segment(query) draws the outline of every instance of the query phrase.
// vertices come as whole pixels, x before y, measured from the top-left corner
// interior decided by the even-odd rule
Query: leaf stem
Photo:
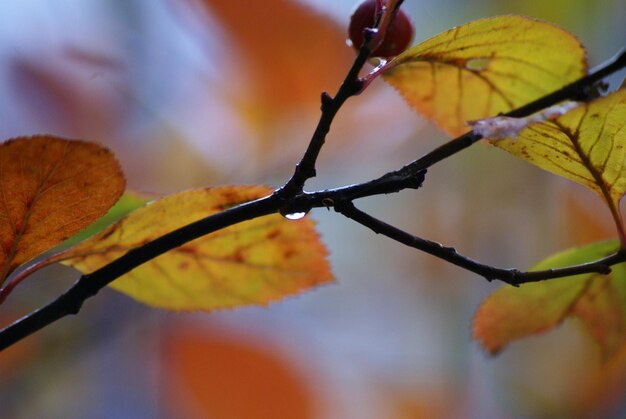
[[[619,209],[618,204],[612,201],[607,201],[613,220],[614,220],[620,242],[621,248],[626,249],[626,231],[624,225],[623,219]]]
[[[11,280],[4,284],[0,289],[0,304],[2,304],[10,293],[14,290],[13,289],[29,276],[43,268],[52,264],[57,263],[57,261],[54,257],[50,257],[32,264],[28,266],[11,277]]]

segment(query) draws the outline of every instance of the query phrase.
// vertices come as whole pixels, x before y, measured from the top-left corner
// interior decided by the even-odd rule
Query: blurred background
[[[485,354],[471,338],[471,319],[481,300],[499,285],[378,236],[333,213],[317,209],[312,214],[328,247],[336,283],[264,308],[255,307],[212,313],[171,313],[150,309],[108,289],[86,303],[79,316],[60,321],[0,354],[0,418],[514,418],[625,417],[626,405],[622,397],[626,362],[607,371],[595,346],[575,321],[567,321],[555,331],[516,343],[494,358]],[[99,141],[114,150],[125,169],[131,190],[156,196],[194,187],[227,184],[283,184],[304,150],[318,118],[320,92],[336,90],[355,55],[344,39],[353,0],[132,0],[3,0],[0,4],[0,139],[43,133]],[[556,250],[614,235],[609,214],[592,193],[481,143],[431,169],[423,189],[364,201],[360,207],[417,235],[445,243],[474,258],[497,266],[526,268]],[[378,79],[364,94],[351,100],[340,113],[318,163],[318,176],[307,185],[311,189],[335,187],[370,179],[410,161],[448,139],[411,111],[393,90]],[[406,6],[416,23],[416,42],[473,19],[502,14],[524,14],[553,22],[576,34],[588,48],[591,67],[612,56],[626,42],[626,9],[622,0],[508,0],[406,0]],[[21,285],[0,309],[2,326],[53,299],[78,277],[70,268],[52,267]]]

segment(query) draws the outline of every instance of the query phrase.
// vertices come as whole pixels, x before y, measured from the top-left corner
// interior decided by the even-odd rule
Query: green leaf
[[[473,324],[473,335],[489,353],[496,354],[512,341],[550,330],[559,324],[567,317],[574,317],[580,319],[606,356],[612,355],[626,340],[626,267],[623,263],[612,267],[612,273],[608,275],[592,273],[534,283],[524,284],[518,288],[507,285],[495,291],[482,303],[475,316]],[[540,270],[575,265],[600,259],[614,253],[619,247],[619,242],[612,240],[571,249],[555,254],[536,265],[532,270]]]

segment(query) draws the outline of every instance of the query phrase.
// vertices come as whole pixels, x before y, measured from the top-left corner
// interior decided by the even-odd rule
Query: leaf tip
[[[483,351],[488,355],[494,357],[500,354],[506,345],[498,340],[494,338],[491,319],[485,311],[485,301],[479,307],[474,315],[472,322],[472,332],[471,330],[472,337]]]

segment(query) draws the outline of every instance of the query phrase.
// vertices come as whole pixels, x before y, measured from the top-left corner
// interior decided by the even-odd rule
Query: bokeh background
[[[337,283],[267,306],[212,313],[169,313],[150,309],[108,289],[86,303],[79,317],[64,319],[0,354],[0,418],[514,418],[625,417],[623,363],[607,369],[594,345],[575,321],[567,321],[555,331],[516,343],[494,358],[487,356],[471,338],[471,319],[481,300],[500,284],[487,284],[484,279],[390,241],[323,209],[312,212],[328,248]],[[355,53],[345,44],[345,30],[354,1],[340,0],[5,0],[0,2],[0,138],[46,133],[98,141],[113,149],[124,166],[131,190],[155,196],[199,186],[227,184],[282,184],[304,150],[319,113],[319,93],[336,90]],[[463,253],[496,266],[526,268],[558,249],[613,236],[609,214],[593,194],[481,143],[433,168],[423,189],[363,201],[364,209],[415,234],[457,247]],[[377,80],[367,92],[349,102],[339,115],[320,158],[317,177],[310,182],[308,189],[334,187],[370,179],[410,161],[445,141],[446,137],[410,110],[392,89]],[[475,0],[406,0],[406,6],[416,22],[416,42],[473,19],[516,12],[553,22],[576,34],[588,48],[592,67],[615,53],[626,42],[626,8],[623,0]],[[22,284],[0,309],[3,326],[54,298],[78,276],[69,268],[54,267]]]

